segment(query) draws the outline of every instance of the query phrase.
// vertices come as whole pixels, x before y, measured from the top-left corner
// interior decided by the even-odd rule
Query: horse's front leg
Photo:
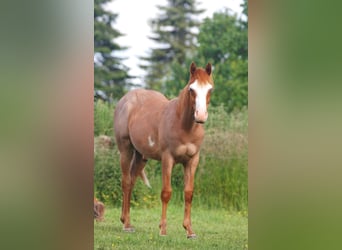
[[[172,170],[174,163],[172,156],[168,154],[164,154],[162,158],[162,189],[161,193],[162,209],[162,213],[160,222],[159,226],[160,230],[160,235],[164,237],[167,233],[166,234],[167,216],[167,206],[172,194],[171,179]]]
[[[192,159],[187,162],[184,166],[184,203],[185,201],[184,214],[183,227],[185,228],[187,236],[187,238],[194,238],[197,236],[196,235],[192,229],[191,220],[191,209],[193,193],[194,185],[194,179],[199,160],[199,153],[195,154]]]

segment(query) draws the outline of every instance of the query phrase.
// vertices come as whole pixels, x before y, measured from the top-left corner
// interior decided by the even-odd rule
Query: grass
[[[182,225],[183,215],[183,208],[170,204],[168,208],[168,224],[167,231],[168,235],[164,237],[159,236],[159,223],[161,212],[161,207],[145,208],[131,208],[131,222],[135,227],[135,233],[129,233],[123,232],[121,223],[119,219],[122,208],[106,208],[105,221],[101,222],[94,222],[94,249],[98,250],[119,249],[184,249],[218,249],[239,250],[248,249],[248,221],[247,214],[242,212],[231,212],[222,209],[214,210],[208,210],[201,208],[193,207],[192,212],[192,220],[193,228],[197,235],[197,239],[187,239]]]

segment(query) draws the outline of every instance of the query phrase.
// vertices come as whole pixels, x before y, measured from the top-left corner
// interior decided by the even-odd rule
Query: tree
[[[116,99],[122,96],[125,92],[125,88],[128,84],[127,80],[130,78],[127,67],[122,64],[122,58],[115,56],[115,52],[126,49],[115,42],[114,40],[123,35],[123,34],[116,30],[113,26],[117,17],[117,14],[112,13],[103,9],[106,3],[110,2],[110,0],[95,0],[94,5],[94,88],[96,96],[102,94],[104,99],[110,98],[111,99]]]
[[[196,0],[168,0],[167,6],[157,6],[160,11],[161,12],[157,18],[150,21],[151,29],[152,27],[153,36],[149,37],[159,45],[158,47],[151,50],[149,56],[145,57],[141,57],[142,60],[147,61],[148,65],[140,65],[142,69],[146,70],[147,74],[145,78],[145,82],[148,88],[162,90],[163,84],[170,73],[171,65],[173,63],[177,63],[184,66],[185,60],[188,55],[192,54],[195,48],[196,38],[196,33],[195,28],[200,26],[200,22],[194,18],[195,16],[203,13],[204,9],[197,9],[197,5]]]
[[[198,52],[198,56],[202,62],[206,61],[210,61],[214,66],[215,98],[212,98],[212,105],[218,105],[223,103],[229,112],[236,108],[241,108],[248,105],[248,29],[247,20],[238,19],[236,15],[231,15],[227,9],[223,11],[215,13],[212,18],[206,18],[200,28],[200,32],[198,38],[199,43]],[[244,9],[243,13],[247,13],[247,0],[242,5]]]
[[[243,9],[242,13],[247,17],[248,17],[248,0],[243,0],[243,3],[240,5]],[[247,21],[245,22],[246,24],[247,26]]]

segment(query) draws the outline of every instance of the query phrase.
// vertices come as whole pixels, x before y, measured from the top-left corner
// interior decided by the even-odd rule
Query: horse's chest
[[[192,143],[185,143],[187,144],[182,144],[177,146],[174,152],[176,158],[180,157],[181,158],[186,157],[190,157],[190,158],[196,154],[198,152],[199,148],[198,146]]]

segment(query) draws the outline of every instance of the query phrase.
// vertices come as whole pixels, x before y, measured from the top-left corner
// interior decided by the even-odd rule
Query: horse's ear
[[[193,61],[190,66],[190,72],[192,76],[195,72],[196,70],[196,65]]]
[[[205,69],[208,75],[210,75],[212,70],[212,66],[211,63],[207,62],[209,63],[207,64]]]

